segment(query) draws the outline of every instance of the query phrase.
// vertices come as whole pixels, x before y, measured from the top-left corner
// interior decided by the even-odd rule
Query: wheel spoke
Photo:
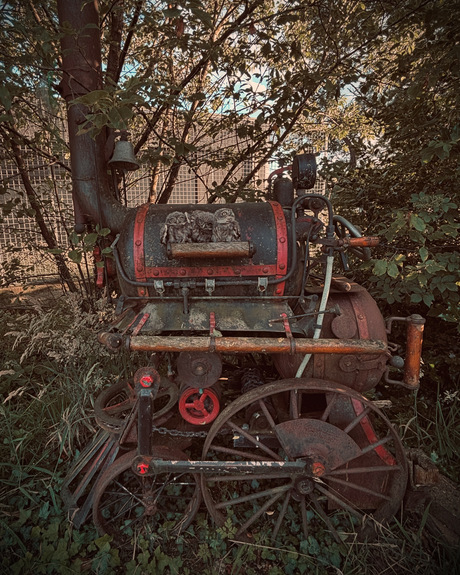
[[[271,415],[268,409],[266,404],[263,400],[259,400],[259,405],[261,408],[271,428],[275,431],[276,424]]]
[[[130,399],[121,402],[115,405],[107,406],[103,409],[107,414],[108,415],[113,416],[132,408],[134,401]]]
[[[283,493],[290,489],[290,485],[284,485],[278,487],[272,488],[249,495],[233,498],[227,501],[222,502],[216,505],[216,509],[220,509],[247,502],[256,500],[262,498],[275,494],[277,498]]]
[[[346,488],[354,489],[361,492],[389,501],[391,501],[391,497],[388,496],[383,493],[378,492],[356,484],[349,481],[347,481],[334,477],[328,478],[335,483],[341,485],[348,487]]]
[[[335,539],[339,543],[343,543],[336,529],[320,504],[315,494],[311,492],[310,498],[318,514],[323,520],[326,524],[329,530]]]
[[[273,531],[271,539],[273,543],[275,541],[278,535],[278,533],[283,521],[288,507],[291,496],[291,492],[289,490],[286,494],[284,501],[274,528]]]
[[[302,496],[299,503],[300,505],[302,522],[302,526],[305,539],[306,541],[308,538],[308,534],[309,536],[308,529],[307,513],[306,506],[306,500],[305,496]]]
[[[372,411],[368,405],[358,416],[349,423],[343,431],[348,434],[351,430],[355,428],[358,423]]]
[[[335,495],[329,490],[325,488],[321,485],[319,483],[315,483],[315,488],[322,493],[329,499],[330,499],[344,509],[356,517],[361,520],[363,516],[362,514]]]
[[[268,501],[249,519],[243,524],[237,532],[237,535],[241,535],[245,531],[246,531],[248,527],[258,520],[260,516],[268,510],[283,494],[286,491],[284,490],[279,493],[277,493]]]
[[[364,454],[372,451],[376,449],[376,448],[386,444],[387,443],[393,439],[388,435],[380,440],[371,444],[366,447],[362,449],[362,454]]]
[[[298,391],[295,389],[290,391],[290,411],[291,417],[294,419],[298,419],[299,417],[298,400]]]
[[[261,442],[250,434],[232,422],[228,420],[227,425],[231,427],[232,430],[242,435],[257,447],[264,451],[266,453],[270,455],[273,459],[278,461],[282,461],[282,458],[272,450],[266,446]]]
[[[339,397],[338,394],[333,394],[321,417],[321,421],[326,421],[330,414],[332,409],[334,406],[338,397]]]
[[[210,451],[225,453],[225,454],[238,456],[244,458],[251,460],[255,460],[266,461],[267,457],[262,455],[259,455],[237,449],[238,448],[230,448],[222,446],[210,445]]]
[[[337,469],[329,472],[328,477],[339,475],[345,475],[366,473],[387,472],[402,472],[402,467],[398,465],[391,466],[390,464],[386,466],[375,466]]]

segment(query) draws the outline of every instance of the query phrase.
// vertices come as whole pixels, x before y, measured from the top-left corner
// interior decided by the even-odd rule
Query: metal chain
[[[168,435],[174,437],[195,437],[206,438],[209,432],[205,431],[182,431],[175,429],[169,429],[165,427],[157,427],[153,424],[152,429],[153,432],[157,432],[161,435]],[[215,435],[226,435],[233,434],[233,431],[230,429],[222,429]]]
[[[199,437],[204,438],[208,435],[206,431],[193,432],[195,431],[182,431],[175,429],[169,429],[165,427],[159,427],[153,426],[152,429],[153,432],[157,432],[162,435],[169,435],[173,437]]]

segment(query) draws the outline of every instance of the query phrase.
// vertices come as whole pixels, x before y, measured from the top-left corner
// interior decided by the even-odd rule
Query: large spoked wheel
[[[229,516],[237,528],[236,537],[244,541],[258,537],[273,544],[305,540],[315,529],[327,529],[338,543],[343,541],[347,532],[360,530],[362,538],[370,535],[375,522],[382,522],[395,514],[404,495],[407,481],[407,463],[400,439],[385,415],[368,400],[350,388],[319,380],[292,379],[266,384],[243,395],[223,410],[214,423],[204,443],[203,459],[260,462],[260,470],[247,473],[202,474],[203,498],[214,521],[221,526]],[[300,473],[278,469],[263,473],[264,462],[302,461],[306,465]]]
[[[94,404],[94,411],[97,423],[104,429],[111,432],[116,432],[120,431],[127,417],[129,417],[136,402],[136,394],[132,382],[128,381],[120,381],[103,390],[97,397]],[[154,408],[153,419],[154,423],[158,423],[172,408],[177,403],[179,392],[176,384],[165,378],[161,378],[160,387],[154,402]]]
[[[110,534],[118,544],[124,546],[134,546],[140,537],[150,541],[164,540],[169,537],[176,537],[188,527],[197,513],[201,500],[201,490],[196,475],[189,473],[177,473],[163,472],[155,475],[139,476],[132,471],[132,464],[137,455],[135,450],[125,454],[108,467],[95,486],[93,509],[93,520],[100,534]],[[160,446],[155,449],[154,456],[159,459],[186,459],[185,455],[176,449]]]
[[[334,214],[333,220],[335,232],[338,238],[343,239],[346,237],[358,238],[362,237],[361,231],[345,218]],[[372,255],[371,251],[369,247],[351,247],[347,249],[358,258],[364,261],[368,261],[371,259]]]

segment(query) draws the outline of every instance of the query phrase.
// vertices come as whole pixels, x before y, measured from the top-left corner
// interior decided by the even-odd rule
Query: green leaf
[[[424,262],[428,259],[428,257],[429,253],[427,249],[428,248],[422,247],[419,250],[420,257],[423,263]]]
[[[387,265],[388,265],[386,260],[377,260],[374,265],[373,269],[373,273],[378,276],[384,275],[387,271]]]
[[[399,274],[398,266],[397,265],[394,260],[393,260],[389,262],[387,270],[387,275],[388,275],[393,278],[396,278]]]
[[[423,297],[423,302],[430,308],[434,300],[434,296],[431,294],[425,294]]]
[[[77,100],[78,102],[91,107],[103,101],[111,100],[109,92],[105,90],[95,90],[79,97]]]
[[[70,252],[69,250],[68,256],[70,260],[77,264],[80,264],[82,259],[82,252],[79,250],[71,250]]]
[[[416,214],[412,214],[410,218],[410,225],[413,227],[418,231],[422,232],[426,229],[426,225],[424,221]]]
[[[85,246],[93,247],[95,245],[98,238],[98,234],[96,233],[89,233],[91,234],[87,234],[84,238],[84,242]]]

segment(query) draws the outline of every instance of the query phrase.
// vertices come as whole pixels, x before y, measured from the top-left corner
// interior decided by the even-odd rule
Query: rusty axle
[[[131,351],[162,351],[166,352],[179,351],[215,351],[225,353],[308,353],[339,354],[383,354],[387,352],[387,346],[385,342],[379,340],[327,339],[287,338],[239,337],[215,337],[157,336],[138,335],[128,338],[127,345]]]

